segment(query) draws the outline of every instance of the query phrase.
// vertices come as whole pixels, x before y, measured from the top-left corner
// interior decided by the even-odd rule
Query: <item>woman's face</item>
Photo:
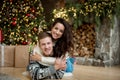
[[[65,29],[64,25],[60,23],[56,23],[51,30],[51,33],[54,40],[55,38],[55,40],[62,37],[63,33],[64,33],[64,29]]]

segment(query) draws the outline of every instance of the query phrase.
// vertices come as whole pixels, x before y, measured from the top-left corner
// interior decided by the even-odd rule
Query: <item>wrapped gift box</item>
[[[27,67],[27,66],[29,62],[29,46],[26,46],[22,45],[20,46],[16,46],[15,49],[15,67],[24,68],[22,67]]]
[[[14,67],[14,61],[15,53],[14,55],[15,51],[15,46],[6,46],[0,45],[0,66],[3,67]]]

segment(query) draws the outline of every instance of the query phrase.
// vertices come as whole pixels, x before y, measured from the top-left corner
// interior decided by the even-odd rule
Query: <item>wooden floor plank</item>
[[[88,66],[79,65],[75,65],[74,68],[73,76],[69,77],[65,77],[61,80],[120,80],[120,66],[108,67],[102,67]],[[29,78],[23,75],[23,72],[25,72],[25,68],[20,68],[6,67],[1,67],[0,69],[0,73],[4,73],[8,74],[17,78],[20,78],[22,80],[30,80]]]

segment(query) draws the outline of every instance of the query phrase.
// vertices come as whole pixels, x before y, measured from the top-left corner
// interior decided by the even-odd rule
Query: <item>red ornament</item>
[[[31,12],[33,12],[34,14],[35,10],[34,8],[33,8],[31,8]]]
[[[11,19],[14,21],[16,21],[18,19],[14,17],[14,18]]]
[[[3,41],[3,34],[1,28],[0,30],[0,43],[4,42]]]
[[[15,25],[17,24],[15,20],[14,22],[10,23],[14,26],[17,26]]]
[[[33,29],[36,33],[38,30],[35,26]]]
[[[30,15],[31,14],[27,14],[25,15],[29,17]]]
[[[23,40],[22,45],[27,45],[29,43],[25,41],[24,42]]]

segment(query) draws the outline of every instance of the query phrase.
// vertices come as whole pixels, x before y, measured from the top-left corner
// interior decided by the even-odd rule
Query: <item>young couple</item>
[[[72,40],[72,36],[71,27],[68,22],[63,19],[59,18],[57,18],[53,24],[50,32],[43,32],[39,34],[38,39],[38,45],[34,48],[33,53],[34,55],[31,56],[31,60],[32,60],[28,66],[27,69],[30,73],[31,76],[33,80],[46,79],[61,79],[63,77],[64,71],[67,72],[71,72],[73,71],[73,67],[72,63],[69,59],[69,57],[66,61],[67,56],[68,58],[68,53],[71,47],[73,47]],[[66,62],[67,60],[67,64]]]

